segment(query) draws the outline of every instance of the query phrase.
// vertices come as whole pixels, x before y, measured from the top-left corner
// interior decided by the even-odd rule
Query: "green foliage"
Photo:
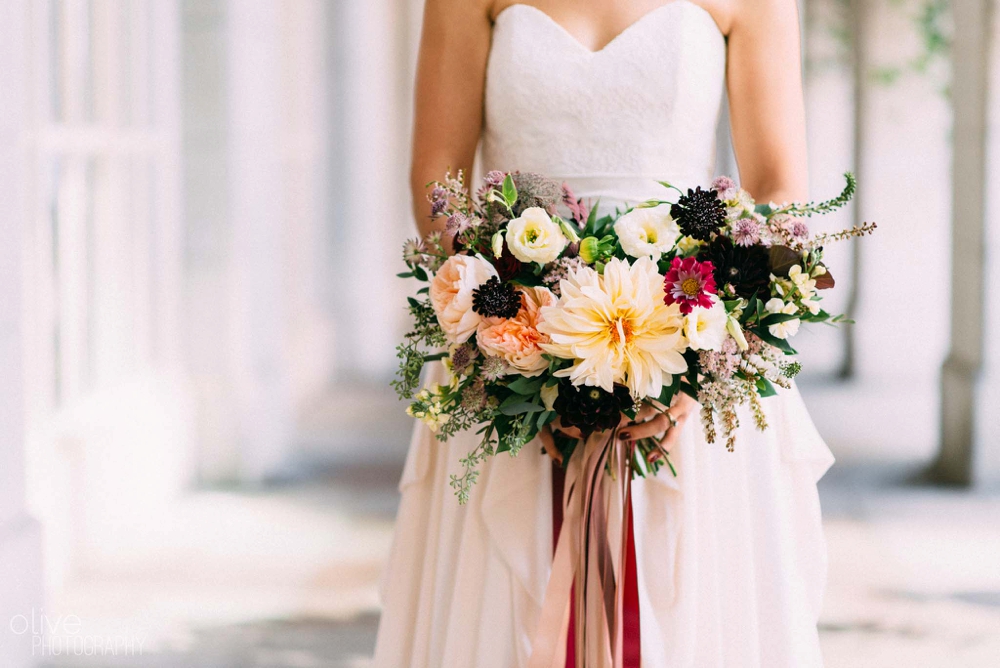
[[[778,210],[777,213],[782,213],[799,216],[825,215],[843,207],[851,201],[856,193],[857,185],[856,178],[850,171],[844,174],[846,184],[842,192],[835,198],[822,202],[812,202],[804,204],[794,203]]]

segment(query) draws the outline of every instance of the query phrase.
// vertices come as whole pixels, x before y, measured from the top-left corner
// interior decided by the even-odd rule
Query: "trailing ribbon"
[[[563,520],[553,561],[552,573],[546,591],[528,668],[566,668],[567,631],[572,607],[574,614],[576,668],[624,668],[624,635],[625,569],[628,561],[632,474],[630,466],[634,451],[634,443],[618,443],[616,430],[591,435],[569,460],[566,472],[563,499]]]

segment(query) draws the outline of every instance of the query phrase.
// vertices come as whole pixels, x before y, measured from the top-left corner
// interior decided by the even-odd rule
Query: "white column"
[[[280,37],[281,3],[277,0],[229,0],[227,8],[228,177],[229,193],[230,264],[229,289],[231,297],[228,341],[237,412],[237,437],[240,449],[240,474],[243,479],[258,480],[276,472],[285,459],[292,434],[286,342],[288,313],[283,282],[285,249],[282,231],[283,203],[281,145],[281,44]]]
[[[26,170],[26,138],[28,127],[28,9],[26,0],[11,0],[0,5],[0,87],[4,92],[4,108],[0,118],[0,368],[4,369],[0,381],[0,657],[5,668],[27,668],[32,665],[32,633],[19,634],[22,619],[31,619],[33,610],[42,608],[41,537],[39,525],[26,511],[25,484],[24,310],[24,231],[28,215]]]
[[[997,102],[1000,69],[995,51],[997,30],[993,0],[965,0],[952,4],[955,26],[952,91],[954,110],[951,339],[948,357],[942,369],[942,419],[941,450],[934,472],[945,482],[967,485],[1000,481],[1000,366],[996,349],[1000,344],[1000,280],[997,276],[1000,251],[1000,208],[989,203],[994,198],[987,185],[997,183],[1000,155],[1000,106]]]
[[[334,3],[330,19],[334,86],[331,104],[335,134],[332,159],[335,274],[331,289],[337,315],[337,362],[344,378],[383,382],[395,369],[394,349],[403,331],[405,284],[393,275],[401,263],[400,249],[405,237],[415,235],[410,208],[408,172],[409,159],[410,55],[408,48],[376,48],[372,45],[407,44],[411,26],[400,18],[410,15],[409,0],[344,0]]]

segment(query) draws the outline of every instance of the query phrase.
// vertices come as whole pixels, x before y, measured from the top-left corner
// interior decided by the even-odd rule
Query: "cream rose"
[[[514,256],[522,262],[544,264],[554,261],[564,249],[568,242],[559,225],[553,221],[544,209],[537,207],[532,207],[525,210],[520,217],[509,222],[506,234],[507,244]]]
[[[429,293],[431,302],[440,324],[450,342],[455,343],[462,343],[468,340],[475,332],[482,319],[480,315],[473,311],[473,291],[492,277],[497,276],[495,268],[489,263],[478,257],[466,255],[454,255],[445,262],[431,280]]]
[[[662,254],[671,250],[681,235],[678,227],[670,214],[670,208],[666,204],[651,208],[637,208],[621,217],[614,225],[615,232],[625,253],[634,258],[649,257],[657,262]]]
[[[480,348],[487,354],[503,358],[514,370],[526,376],[537,376],[549,367],[548,361],[542,357],[543,353],[540,344],[549,343],[549,337],[539,332],[537,327],[541,320],[540,308],[555,305],[558,299],[548,289],[541,287],[525,287],[520,289],[522,301],[521,309],[516,317],[509,319],[492,317],[482,319],[478,327],[477,340]]]

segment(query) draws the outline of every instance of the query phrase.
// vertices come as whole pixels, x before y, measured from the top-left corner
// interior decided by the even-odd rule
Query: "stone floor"
[[[318,480],[249,492],[219,491],[195,494],[179,505],[176,520],[158,532],[160,542],[139,546],[112,566],[95,570],[66,584],[52,596],[47,615],[74,614],[83,622],[78,637],[133,640],[133,654],[45,657],[39,668],[291,668],[367,666],[377,627],[377,579],[391,536],[399,463],[379,463],[366,466],[339,466]],[[830,585],[820,631],[828,665],[832,668],[991,668],[1000,665],[1000,496],[936,488],[918,484],[913,469],[898,466],[846,465],[834,469],[821,483],[830,553]],[[134,643],[143,641],[141,656]]]

